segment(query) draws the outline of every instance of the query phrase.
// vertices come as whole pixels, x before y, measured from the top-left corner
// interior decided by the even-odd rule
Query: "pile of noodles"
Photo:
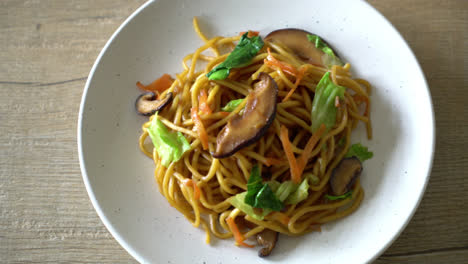
[[[173,162],[167,167],[162,165],[157,152],[145,142],[153,115],[143,126],[143,132],[140,139],[140,146],[143,152],[155,161],[155,178],[162,194],[172,206],[178,210],[196,227],[202,226],[206,231],[208,244],[212,235],[224,239],[232,237],[234,230],[225,222],[228,218],[236,221],[244,238],[249,238],[266,229],[293,236],[319,230],[322,224],[342,218],[350,214],[358,208],[364,196],[364,191],[358,179],[352,187],[352,198],[334,201],[323,198],[329,189],[329,182],[332,171],[343,158],[350,146],[350,135],[360,121],[366,125],[369,139],[371,135],[371,127],[369,114],[370,100],[370,85],[366,80],[352,78],[349,63],[342,66],[334,66],[330,69],[308,64],[298,58],[285,47],[266,41],[264,46],[254,58],[249,66],[233,70],[226,80],[211,81],[205,76],[215,66],[224,61],[241,36],[205,38],[194,18],[194,29],[205,43],[183,59],[183,71],[175,75],[175,79],[170,88],[163,92],[160,97],[171,91],[174,95],[172,103],[159,112],[158,117],[169,130],[182,132],[190,144],[190,148],[179,161]],[[229,198],[248,189],[246,185],[253,165],[258,164],[263,172],[269,179],[281,182],[291,179],[290,167],[280,140],[280,127],[284,126],[288,129],[294,154],[300,155],[313,132],[311,128],[311,109],[316,85],[328,70],[334,84],[346,87],[345,98],[338,107],[335,126],[323,135],[315,146],[304,170],[318,177],[318,183],[310,185],[307,199],[297,204],[288,205],[282,212],[268,214],[263,221],[254,219],[231,205]],[[241,107],[230,113],[224,112],[220,109],[233,99],[246,98],[261,72],[268,73],[278,85],[278,93],[276,117],[266,133],[257,141],[226,158],[220,159],[213,158],[211,154],[216,148],[216,139],[220,131],[232,116],[239,114]],[[208,137],[208,149],[204,150],[191,116],[191,108],[200,108],[199,101],[200,96],[206,96],[205,100],[211,109],[211,113],[199,113]],[[298,71],[302,68],[304,75],[297,85],[295,77],[281,69],[265,63],[269,48],[274,58],[291,65]],[[295,91],[285,100],[291,89]]]

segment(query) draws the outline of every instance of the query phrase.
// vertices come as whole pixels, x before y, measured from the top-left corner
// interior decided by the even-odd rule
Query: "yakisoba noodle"
[[[151,150],[145,142],[148,136],[148,130],[154,115],[142,127],[143,132],[139,141],[141,150],[155,161],[155,177],[162,195],[196,227],[202,226],[206,231],[206,242],[210,243],[211,235],[224,239],[233,237],[233,233],[241,232],[242,238],[248,238],[268,229],[287,235],[296,236],[319,230],[322,224],[342,218],[350,214],[358,208],[364,196],[364,192],[358,178],[353,186],[351,198],[333,201],[328,200],[323,197],[329,190],[329,180],[334,169],[347,153],[350,146],[350,135],[359,122],[363,122],[367,128],[368,139],[372,136],[369,107],[371,87],[366,80],[352,78],[349,64],[327,68],[305,63],[282,45],[265,41],[264,46],[248,66],[233,70],[226,80],[210,81],[206,75],[217,65],[225,60],[230,53],[222,51],[234,47],[241,36],[206,38],[199,28],[195,18],[194,27],[204,44],[182,60],[183,71],[176,75],[173,84],[159,96],[163,97],[171,91],[174,95],[172,103],[160,111],[157,118],[170,130],[181,132],[188,140],[190,148],[179,161],[170,163],[167,167],[162,165],[156,149]],[[298,156],[303,152],[306,142],[312,137],[311,120],[311,108],[316,85],[327,71],[331,72],[330,76],[333,83],[347,88],[344,97],[337,109],[335,126],[323,135],[313,149],[304,170],[318,176],[319,182],[310,185],[307,199],[299,203],[286,206],[282,212],[269,214],[262,220],[255,219],[230,204],[228,198],[247,190],[247,183],[252,168],[256,163],[265,171],[270,171],[271,180],[283,181],[291,179],[290,168],[280,138],[281,125],[286,127],[293,136],[291,140],[293,152]],[[238,151],[230,157],[219,159],[213,158],[211,154],[216,148],[216,139],[220,131],[233,116],[239,114],[245,102],[237,107],[230,113],[222,112],[221,108],[234,99],[244,98],[248,95],[261,72],[268,73],[278,85],[278,100],[275,119],[264,135],[256,142]],[[206,101],[212,112],[199,115],[208,135],[209,149],[203,150],[201,140],[191,117],[191,108],[198,109],[200,95],[207,96]],[[281,69],[264,63],[268,56],[268,48],[275,59],[293,66],[298,71],[302,69],[304,74],[299,84],[295,86],[296,78]],[[295,89],[288,99],[284,100],[293,88]],[[229,225],[229,221],[235,221],[237,225]],[[241,226],[240,231],[231,229]]]

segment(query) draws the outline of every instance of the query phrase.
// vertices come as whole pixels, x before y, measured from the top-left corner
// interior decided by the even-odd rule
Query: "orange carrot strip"
[[[304,75],[306,71],[306,67],[301,67],[299,70],[294,86],[289,92],[286,96],[286,97],[283,98],[282,102],[284,102],[288,100],[290,96],[294,93],[300,83],[300,82],[304,76]]]
[[[201,195],[201,191],[196,182],[197,181],[191,181],[194,183],[192,183],[194,190],[194,198],[197,200],[199,200]]]
[[[275,220],[276,220],[284,225],[288,226],[290,219],[290,217],[284,213],[280,212],[273,212],[271,215],[271,217]]]
[[[273,165],[278,165],[282,164],[283,161],[279,159],[273,158],[271,158],[267,157],[266,160],[265,165],[269,167]]]
[[[161,93],[167,89],[172,85],[173,81],[173,80],[169,74],[164,74],[159,78],[154,81],[150,84],[145,86],[139,82],[138,81],[136,85],[141,89],[148,91]]]
[[[227,223],[232,232],[236,242],[237,242],[237,244],[247,247],[253,248],[254,246],[255,245],[250,245],[243,242],[245,239],[245,238],[241,232],[239,230],[233,218],[228,217],[226,220]]]
[[[200,109],[201,112],[207,114],[211,114],[212,112],[212,111],[207,101],[208,96],[206,90],[207,89],[201,89],[199,97]]]
[[[230,113],[231,112],[220,111],[219,113],[225,117],[229,115]]]
[[[280,139],[282,143],[283,148],[287,157],[290,167],[292,181],[295,183],[300,183],[301,179],[301,175],[299,173],[299,169],[296,158],[295,158],[289,138],[288,131],[286,127],[282,125],[280,129]]]
[[[306,165],[311,153],[313,149],[320,139],[326,130],[325,124],[321,124],[321,125],[317,131],[311,136],[306,145],[301,155],[298,160],[298,164],[300,175],[302,175],[302,173]]]
[[[259,31],[253,31],[249,30],[248,33],[247,37],[248,36],[250,38],[254,36],[258,36],[259,35]],[[240,32],[239,35],[241,36],[245,34],[246,32],[244,31],[242,32]]]
[[[200,189],[194,180],[190,179],[186,179],[183,181],[184,185],[193,187],[194,189],[194,197],[197,201],[198,200],[200,199],[201,191]]]
[[[281,69],[283,71],[293,76],[298,76],[298,71],[291,65],[287,63],[283,62],[280,61],[273,57],[273,56],[269,47],[267,50],[268,54],[267,58],[264,61],[264,63],[268,65],[277,67]]]
[[[296,74],[295,70],[294,70],[286,65],[285,66],[282,62],[275,60],[269,60],[265,59],[264,62],[266,64],[270,66],[274,66],[281,69],[283,71],[293,76],[297,75]]]
[[[141,82],[137,81],[136,86],[137,84],[138,88],[142,89],[140,90],[145,90],[145,87]]]
[[[191,110],[191,116],[194,123],[197,131],[200,138],[201,143],[204,150],[207,150],[208,148],[208,136],[204,126],[200,117],[198,114],[198,110],[197,107],[192,107]]]

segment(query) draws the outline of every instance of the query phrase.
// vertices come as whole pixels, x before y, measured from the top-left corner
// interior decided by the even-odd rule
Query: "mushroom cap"
[[[333,194],[338,196],[346,193],[351,188],[355,181],[362,171],[362,163],[358,158],[353,156],[354,157],[345,158],[338,164],[333,171],[330,181],[330,184]]]
[[[300,58],[305,61],[311,64],[318,65],[325,67],[324,58],[326,55],[323,51],[315,47],[315,45],[309,41],[307,35],[317,35],[301,29],[291,28],[284,28],[286,29],[281,29],[270,32],[265,38],[265,40],[271,42],[275,43],[279,43],[288,48]],[[334,50],[326,41],[321,38],[322,41]]]
[[[246,105],[242,116],[236,115],[232,117],[220,132],[217,137],[217,142],[216,151],[211,155],[216,158],[224,158],[232,155],[239,150],[255,142],[263,136],[274,120],[276,112],[277,97],[278,89],[276,82],[266,73],[260,73],[259,78],[261,80],[254,85],[254,90],[250,92],[246,99]]]
[[[173,94],[169,91],[164,98],[158,100],[156,94],[153,92],[142,93],[136,100],[135,103],[135,108],[138,113],[145,116],[149,116],[160,110],[164,107],[172,100]]]
[[[268,229],[264,229],[263,231],[257,234],[256,238],[259,245],[264,246],[259,250],[258,255],[261,257],[265,257],[271,254],[271,253],[275,246],[278,239],[278,232]]]

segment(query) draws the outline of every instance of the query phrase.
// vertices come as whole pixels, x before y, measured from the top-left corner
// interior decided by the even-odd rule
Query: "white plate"
[[[83,178],[92,203],[103,222],[119,243],[137,260],[144,263],[262,263],[284,261],[291,263],[360,263],[370,262],[383,252],[406,226],[422,198],[429,176],[434,148],[434,120],[429,91],[422,71],[409,47],[389,22],[366,2],[345,0],[329,1],[295,1],[273,0],[264,1],[162,0],[146,3],[125,21],[108,42],[97,59],[87,81],[80,110],[78,134],[79,154]],[[214,240],[213,245],[205,245],[204,231],[193,228],[183,216],[170,206],[160,194],[153,177],[153,163],[140,152],[137,141],[145,118],[137,115],[132,105],[139,92],[135,87],[136,80],[148,83],[163,73],[173,74],[181,71],[181,58],[202,44],[194,32],[191,23],[193,16],[199,16],[201,26],[208,36],[221,35],[229,36],[248,29],[259,30],[263,35],[275,29],[287,27],[301,28],[320,35],[336,48],[341,56],[352,64],[355,74],[370,81],[375,87],[372,97],[372,119],[374,127],[374,140],[366,142],[363,129],[355,139],[362,141],[375,152],[374,158],[366,162],[362,182],[366,195],[358,211],[345,219],[325,225],[322,232],[294,238],[282,236],[272,255],[266,259],[257,258],[257,250],[235,247],[232,240]]]

